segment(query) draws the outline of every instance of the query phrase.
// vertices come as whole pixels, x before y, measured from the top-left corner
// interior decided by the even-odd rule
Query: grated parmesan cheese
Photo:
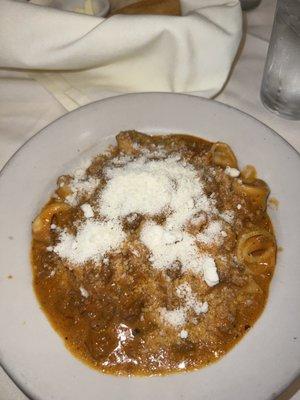
[[[207,257],[204,263],[203,264],[204,279],[208,286],[213,286],[219,283],[219,277],[218,275],[216,266],[214,261],[211,257]]]
[[[227,210],[221,213],[219,213],[219,216],[226,222],[230,224],[232,224],[233,223],[235,214],[234,214],[233,210]]]
[[[160,311],[161,318],[166,322],[171,325],[175,327],[179,327],[185,324],[186,320],[186,311],[184,308],[180,308],[172,310],[168,310],[165,308],[161,308]]]
[[[105,266],[108,266],[109,264],[109,258],[108,257],[104,257],[102,261]]]
[[[211,244],[219,242],[220,238],[221,235],[222,237],[222,223],[219,221],[211,221],[205,230],[201,232],[197,235],[197,240],[207,245],[211,245]]]
[[[79,197],[83,195],[90,195],[96,188],[99,184],[101,180],[91,177],[87,178],[83,176],[84,177],[77,178],[79,177],[75,176],[74,177],[70,183],[70,188],[72,193],[70,195],[66,196],[65,201],[72,206],[76,206],[78,203]]]
[[[64,230],[59,234],[59,241],[53,249],[54,252],[64,259],[67,259],[75,265],[79,265],[89,260],[97,262],[102,259],[107,252],[117,249],[121,244],[125,238],[125,234],[122,229],[121,225],[117,222],[107,221],[109,222],[102,222],[91,220],[87,220],[79,226],[76,237]]]
[[[229,167],[230,166],[226,166],[225,171],[224,170],[225,174],[226,174],[234,178],[238,177],[240,175],[240,171],[238,169]]]
[[[150,261],[154,267],[161,270],[172,267],[176,261],[180,261],[183,271],[190,271],[196,274],[202,275],[204,272],[204,265],[212,265],[213,259],[204,253],[201,254],[197,248],[195,238],[187,232],[176,230],[178,231],[169,231],[161,225],[148,221],[143,227],[141,231],[140,238],[142,242],[151,252],[151,256]],[[208,275],[204,275],[205,282]],[[211,280],[209,280],[209,286],[211,286]],[[209,262],[206,260],[212,260]]]
[[[80,206],[80,207],[84,214],[85,218],[92,218],[94,217],[94,213],[92,208],[90,204],[86,203],[85,203]]]
[[[188,331],[184,330],[181,330],[180,335],[179,333],[180,338],[185,339],[188,337]]]
[[[195,169],[190,165],[185,165],[180,161],[180,157],[172,156],[162,160],[149,160],[144,156],[129,162],[121,168],[111,167],[106,169],[106,175],[109,180],[99,199],[99,203],[100,211],[103,215],[112,219],[124,217],[129,214],[134,213],[138,213],[153,216],[158,214],[164,211],[171,210],[171,215],[167,218],[166,225],[169,229],[181,228],[197,213],[204,211],[208,212],[215,201],[212,199],[208,199],[204,192],[202,183]]]
[[[133,223],[136,219],[138,215],[136,214],[138,213],[133,213],[132,215],[128,215],[127,218],[126,217],[128,223]]]
[[[106,261],[105,255],[110,251],[120,251],[119,247],[126,238],[126,234],[122,227],[123,218],[133,222],[139,213],[148,217],[140,232],[140,240],[148,249],[150,253],[150,261],[154,268],[162,270],[172,267],[176,262],[180,262],[183,272],[190,272],[201,275],[209,286],[213,286],[219,282],[218,272],[213,258],[207,253],[201,252],[197,245],[197,241],[207,244],[217,243],[224,235],[222,228],[223,221],[217,220],[211,221],[211,217],[216,218],[217,214],[225,222],[232,222],[235,214],[231,211],[226,211],[220,214],[215,207],[216,200],[214,195],[208,197],[205,193],[201,176],[191,164],[181,160],[180,156],[167,156],[163,149],[158,149],[154,153],[145,148],[137,159],[123,154],[115,159],[105,168],[104,172],[107,182],[99,195],[97,209],[106,221],[95,221],[94,216],[94,211],[89,203],[80,205],[86,220],[78,226],[77,235],[72,235],[65,230],[59,231],[59,241],[53,249],[56,254],[76,265],[80,265],[87,261]],[[99,179],[87,177],[85,168],[81,167],[74,171],[73,178],[70,184],[72,194],[66,197],[66,201],[72,205],[77,205],[81,195],[90,195],[100,183]],[[184,230],[188,225],[198,224],[207,221],[209,225],[196,237]],[[163,213],[167,216],[164,225],[157,224],[150,218]],[[197,309],[199,313],[207,311],[207,304],[203,303]],[[132,252],[137,257],[139,253]],[[165,313],[167,319],[169,311]]]
[[[135,249],[132,249],[131,251],[134,256],[139,257],[140,256],[139,252]]]
[[[177,287],[176,291],[176,295],[184,301],[184,305],[182,307],[171,310],[166,310],[166,308],[160,308],[160,317],[166,322],[171,325],[175,328],[178,328],[186,324],[187,315],[190,310],[193,310],[198,316],[202,313],[206,313],[208,310],[208,303],[206,302],[202,303],[197,300],[188,283],[183,283]]]
[[[107,183],[106,187],[103,192],[100,201],[101,204],[100,211],[103,215],[112,219],[117,218],[124,217],[132,213],[148,214],[152,216],[160,213],[170,201],[171,181],[163,176],[159,176],[145,171],[133,172],[127,172],[122,169],[119,176],[117,175]]]
[[[89,293],[88,292],[84,287],[80,286],[80,289],[79,287],[82,296],[86,298],[90,297],[89,296]]]
[[[191,225],[198,226],[196,225],[202,224],[206,222],[206,218],[204,214],[201,214],[198,216],[193,217],[190,221]]]
[[[207,302],[202,303],[198,301],[195,295],[194,295],[190,286],[188,283],[184,283],[180,285],[176,288],[176,293],[178,297],[184,299],[186,309],[190,309],[195,311],[194,312],[198,315],[202,313],[206,313],[208,309],[208,305]]]

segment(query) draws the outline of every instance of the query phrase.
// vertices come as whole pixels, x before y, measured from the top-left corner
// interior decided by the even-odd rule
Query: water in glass
[[[284,117],[294,119],[300,119],[300,0],[278,0],[277,7],[271,39],[262,82],[261,97],[263,104],[268,108]]]

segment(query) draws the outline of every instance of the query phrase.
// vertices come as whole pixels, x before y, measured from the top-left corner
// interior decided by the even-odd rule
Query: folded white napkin
[[[0,0],[0,67],[23,69],[28,70],[53,93],[60,102],[69,110],[78,106],[114,93],[144,91],[198,92],[202,96],[211,97],[221,90],[228,75],[241,38],[242,22],[239,0],[181,0],[183,16],[147,15],[116,15],[107,19],[73,13],[11,0]]]

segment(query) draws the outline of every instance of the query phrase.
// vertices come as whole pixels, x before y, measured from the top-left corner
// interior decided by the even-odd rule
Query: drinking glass
[[[275,18],[265,67],[263,77],[261,91],[261,99],[263,103],[267,108],[283,117],[298,120],[300,119],[300,0],[278,0],[276,10]]]

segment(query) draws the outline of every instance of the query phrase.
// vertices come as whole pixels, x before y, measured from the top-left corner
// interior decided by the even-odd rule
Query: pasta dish
[[[61,335],[70,351],[86,363],[103,372],[127,375],[153,375],[198,369],[220,358],[234,346],[253,325],[262,312],[267,300],[269,286],[274,270],[276,258],[276,243],[271,223],[266,211],[269,188],[265,182],[257,178],[255,168],[249,165],[240,170],[234,153],[227,144],[220,142],[212,143],[197,137],[185,135],[150,136],[133,130],[117,134],[117,144],[90,161],[85,162],[71,173],[58,178],[56,191],[34,220],[32,226],[32,247],[31,252],[34,288],[41,306],[56,331]]]

